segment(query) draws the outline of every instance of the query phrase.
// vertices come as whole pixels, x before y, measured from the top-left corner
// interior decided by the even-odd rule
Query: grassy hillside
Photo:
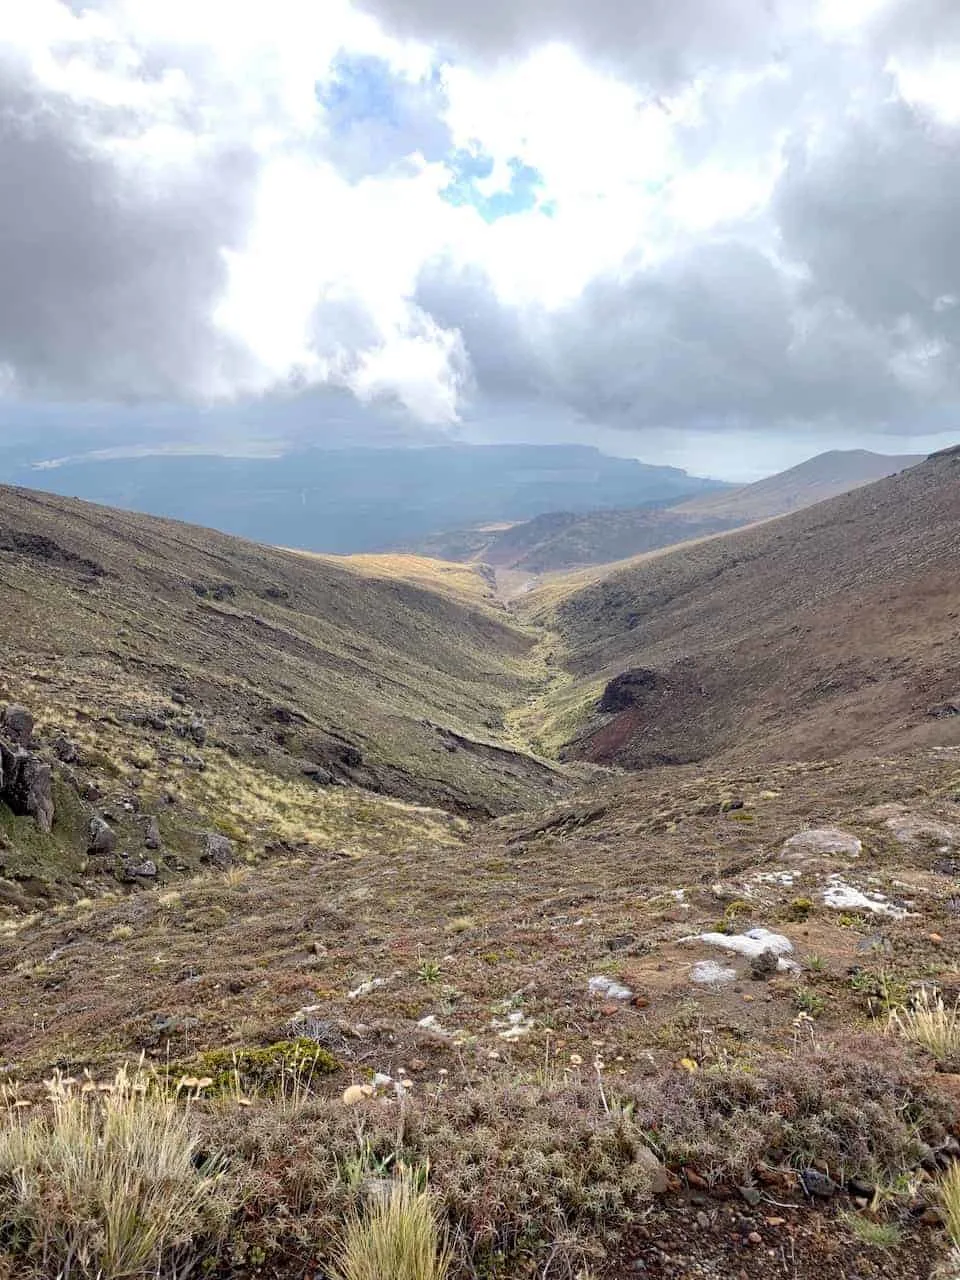
[[[472,567],[404,557],[327,558],[255,546],[206,531],[13,489],[0,492],[0,789],[21,776],[24,741],[37,779],[52,765],[53,828],[0,806],[0,1278],[34,1280],[321,1280],[384,1244],[388,1263],[345,1271],[361,1280],[593,1280],[770,1277],[794,1280],[954,1280],[960,1240],[960,905],[959,450],[896,478],[785,519],[549,584],[506,611]],[[553,768],[522,751],[534,728],[575,755],[647,766],[635,774],[593,763]]]
[[[302,827],[299,837],[324,844],[356,837],[365,820],[375,828],[380,811],[351,788],[455,812],[499,812],[529,803],[559,781],[549,767],[497,745],[504,715],[540,677],[531,636],[509,619],[478,571],[418,561],[312,559],[187,526],[22,490],[4,489],[0,495],[0,684],[3,699],[24,703],[35,712],[46,749],[61,735],[84,753],[91,784],[114,797],[113,808],[134,792],[143,811],[160,810],[167,825],[191,826],[183,811],[225,824],[255,850]],[[62,828],[56,827],[45,863],[63,864]],[[260,821],[275,800],[290,809],[290,821]],[[387,826],[399,810],[381,808]]]
[[[569,738],[568,754],[627,765],[690,761],[726,752],[784,759],[869,751],[878,745],[956,744],[960,719],[935,711],[960,689],[956,603],[960,580],[957,512],[960,508],[960,455],[955,451],[894,477],[782,519],[639,560],[564,594],[562,580],[520,599],[518,607],[556,631],[567,677],[539,710],[547,741],[554,746]],[[609,680],[635,667],[654,673],[630,704],[603,715],[596,702]]]

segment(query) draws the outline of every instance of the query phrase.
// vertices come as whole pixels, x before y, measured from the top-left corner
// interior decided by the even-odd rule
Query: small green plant
[[[354,1212],[348,1217],[335,1251],[334,1274],[336,1280],[445,1280],[452,1262],[451,1248],[441,1229],[438,1211],[425,1185],[425,1171],[403,1167],[393,1181],[388,1193],[373,1196],[365,1214]]]
[[[442,975],[440,964],[436,961],[424,959],[418,966],[417,975],[420,981],[428,985],[433,985],[440,981]]]
[[[806,960],[806,967],[815,973],[820,973],[824,971],[825,967],[824,958],[815,953],[808,956]]]
[[[881,1222],[856,1214],[846,1214],[843,1219],[847,1227],[854,1236],[866,1246],[885,1249],[895,1248],[902,1240],[902,1229],[895,1223]]]
[[[819,1017],[823,1013],[826,1006],[824,998],[810,988],[799,984],[794,991],[794,1007],[799,1011],[813,1018]]]
[[[859,970],[850,977],[850,987],[862,1000],[869,1015],[873,1017],[888,1015],[906,1002],[909,988],[905,981],[885,968]]]

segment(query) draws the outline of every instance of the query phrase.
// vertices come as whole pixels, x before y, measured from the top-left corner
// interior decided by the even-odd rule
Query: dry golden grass
[[[960,1001],[950,1007],[946,1006],[940,993],[932,993],[927,986],[921,988],[912,1006],[894,1011],[891,1016],[890,1023],[901,1035],[925,1048],[940,1062],[950,1061],[960,1055]]]
[[[49,1082],[49,1102],[26,1110],[15,1100],[0,1121],[0,1209],[7,1251],[41,1276],[67,1280],[134,1280],[168,1273],[177,1253],[217,1234],[233,1210],[233,1195],[219,1162],[200,1159],[190,1114],[163,1093],[149,1088],[146,1079],[122,1069],[105,1088],[57,1077]]]
[[[389,1193],[375,1195],[364,1213],[350,1212],[335,1251],[335,1280],[444,1280],[450,1269],[452,1258],[451,1249],[442,1232],[436,1205],[425,1187],[425,1177],[404,1166],[393,1180]]]
[[[938,1197],[948,1234],[954,1249],[960,1251],[960,1163],[954,1162],[938,1182]]]

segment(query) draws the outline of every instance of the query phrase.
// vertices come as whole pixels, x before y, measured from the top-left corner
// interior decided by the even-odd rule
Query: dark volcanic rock
[[[0,742],[0,797],[16,815],[33,817],[39,829],[46,833],[51,832],[54,814],[54,804],[52,794],[52,773],[49,765],[44,763],[36,756],[22,750],[14,751]]]
[[[203,856],[203,860],[221,870],[227,870],[234,864],[234,845],[227,837],[217,833],[209,833],[205,836]]]
[[[10,704],[4,710],[2,717],[2,731],[8,741],[19,747],[28,748],[32,737],[34,726],[34,717],[28,709],[18,704]]]
[[[642,704],[652,696],[669,688],[668,682],[660,673],[646,668],[633,668],[618,675],[609,681],[598,703],[598,710],[603,713],[616,713]]]
[[[116,845],[116,837],[114,831],[104,819],[98,816],[91,819],[88,846],[88,852],[92,854],[110,855],[114,850]]]
[[[829,1176],[814,1168],[807,1168],[801,1172],[800,1179],[803,1187],[807,1194],[812,1197],[826,1199],[835,1195],[840,1187]]]
[[[59,760],[65,763],[78,763],[80,758],[80,753],[75,743],[65,736],[61,735],[54,740],[53,747],[54,752]]]

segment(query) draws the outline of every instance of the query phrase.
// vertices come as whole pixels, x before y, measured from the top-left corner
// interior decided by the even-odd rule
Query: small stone
[[[754,1230],[748,1234],[747,1239],[748,1243],[755,1247],[763,1243],[762,1237],[759,1232]]]
[[[770,948],[766,948],[758,954],[752,957],[750,961],[750,975],[753,980],[760,981],[767,981],[778,973],[779,959],[777,952]]]
[[[589,979],[588,987],[591,994],[604,997],[608,1000],[630,1000],[634,993],[627,987],[606,976],[598,975]]]
[[[669,1181],[666,1168],[652,1150],[646,1147],[640,1147],[637,1154],[637,1162],[650,1174],[650,1192],[656,1196],[663,1195],[669,1190]]]
[[[762,1197],[760,1192],[757,1188],[749,1186],[739,1186],[737,1189],[743,1200],[751,1207],[756,1207],[760,1204]]]
[[[827,1175],[816,1169],[808,1168],[803,1170],[799,1176],[803,1188],[809,1196],[826,1199],[832,1197],[839,1189],[838,1185]]]
[[[127,864],[123,867],[123,878],[128,881],[135,881],[141,879],[155,879],[158,873],[156,863],[151,859],[144,859],[141,863]]]
[[[636,993],[630,1002],[633,1008],[644,1009],[650,1007],[650,1000],[649,996],[643,993]]]
[[[158,850],[161,846],[161,835],[158,820],[155,816],[151,816],[147,819],[144,837],[145,847],[150,850]]]
[[[929,940],[934,943],[939,944],[944,941],[943,937],[938,933],[932,932],[927,935]]]
[[[699,1210],[696,1215],[696,1220],[701,1229],[707,1230],[711,1224],[709,1216],[705,1211]]]
[[[849,1180],[847,1184],[847,1188],[850,1194],[854,1196],[871,1200],[875,1191],[873,1185],[860,1178],[854,1177]]]

